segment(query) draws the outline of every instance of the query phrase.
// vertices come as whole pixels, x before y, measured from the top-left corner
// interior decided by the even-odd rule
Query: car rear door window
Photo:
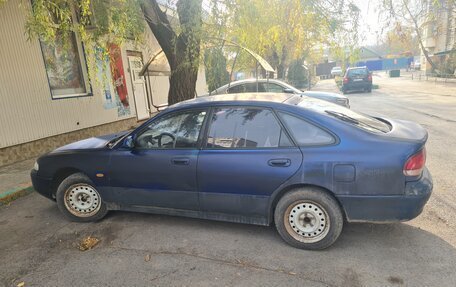
[[[266,148],[289,147],[293,145],[283,129],[272,111],[268,109],[240,107],[228,107],[226,108],[218,108],[214,110],[211,121],[207,141],[207,148]]]
[[[290,115],[286,113],[279,113],[289,131],[293,136],[297,144],[301,146],[304,145],[326,145],[334,143],[335,141],[334,137],[330,134],[322,129],[302,119],[295,116]]]
[[[190,111],[163,117],[152,122],[137,138],[136,143],[137,148],[155,149],[178,148],[196,148],[200,131],[207,111]]]

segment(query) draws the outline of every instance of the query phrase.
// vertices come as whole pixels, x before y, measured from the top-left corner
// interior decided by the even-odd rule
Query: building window
[[[78,40],[76,35],[73,31],[68,37],[57,36],[55,43],[49,44],[40,42],[42,52],[52,97],[53,99],[57,99],[70,97],[85,96],[89,95],[90,89],[87,72],[85,58],[83,51],[82,44]]]

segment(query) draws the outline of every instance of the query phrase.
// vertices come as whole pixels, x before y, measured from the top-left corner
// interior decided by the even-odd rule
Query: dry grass
[[[78,246],[78,249],[82,251],[90,250],[91,249],[97,245],[100,241],[98,238],[90,236],[87,236],[81,240]]]

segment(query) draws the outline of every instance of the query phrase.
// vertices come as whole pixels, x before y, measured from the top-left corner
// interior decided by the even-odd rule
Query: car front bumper
[[[53,200],[55,199],[54,195],[52,191],[52,178],[48,178],[42,177],[38,175],[36,170],[32,170],[30,175],[31,175],[32,184],[35,191],[36,191],[40,194],[48,198]]]
[[[352,222],[394,222],[411,220],[420,214],[431,195],[433,186],[432,178],[428,170],[425,169],[420,179],[416,181],[406,182],[404,195],[392,195],[384,196],[380,195],[376,196],[360,195],[351,196],[349,195],[337,196],[342,205],[347,217],[347,221]]]

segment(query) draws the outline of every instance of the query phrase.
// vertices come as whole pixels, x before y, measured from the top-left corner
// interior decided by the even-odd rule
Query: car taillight
[[[372,81],[372,74],[369,74],[368,77],[368,81]]]
[[[348,77],[344,77],[343,79],[343,83],[346,84],[350,81],[349,80]]]
[[[404,175],[409,176],[419,176],[423,170],[425,165],[426,159],[426,152],[425,147],[418,152],[410,157],[405,163],[403,171]]]

